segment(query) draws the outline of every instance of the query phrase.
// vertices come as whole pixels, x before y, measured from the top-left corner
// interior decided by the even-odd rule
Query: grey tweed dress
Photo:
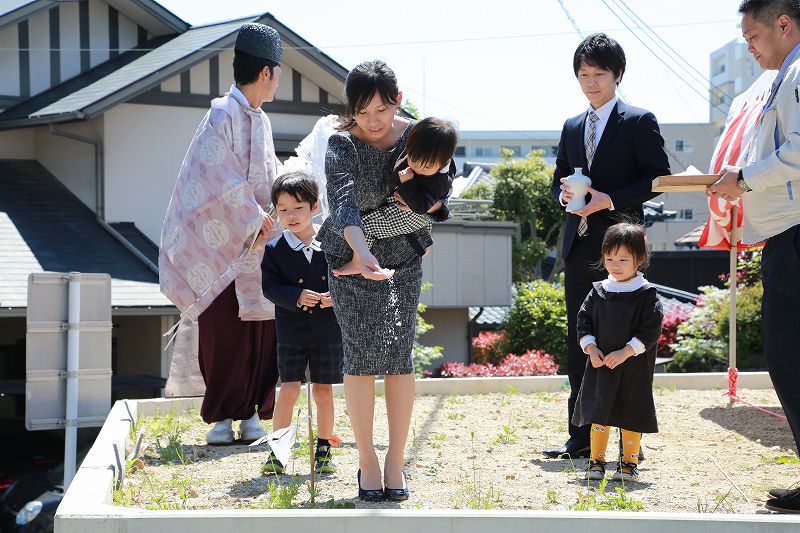
[[[413,374],[412,350],[416,324],[416,310],[420,295],[422,275],[421,259],[404,234],[377,240],[371,250],[382,267],[395,269],[395,275],[388,281],[376,281],[357,276],[329,277],[329,285],[336,315],[342,331],[345,374],[363,376]],[[325,164],[330,213],[320,229],[318,236],[331,271],[352,259],[352,251],[343,236],[343,228],[352,225],[362,227],[361,215],[384,204],[391,191],[388,179],[399,155],[404,149],[410,127],[407,127],[394,146],[386,150],[373,147],[346,132],[337,132],[329,140]],[[425,248],[434,243],[427,227],[413,234]]]

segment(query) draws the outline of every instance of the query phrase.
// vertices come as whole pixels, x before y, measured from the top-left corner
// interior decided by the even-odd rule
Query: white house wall
[[[50,30],[49,11],[42,11],[34,15],[28,19],[29,31],[30,61],[30,94],[35,95],[47,89],[51,86],[50,66]]]
[[[0,29],[0,72],[2,72],[2,76],[0,76],[0,95],[13,96],[19,96],[20,90],[19,68],[18,37],[18,29],[17,25],[6,26]]]
[[[219,87],[212,88],[210,84],[210,66],[208,61],[194,66],[190,70],[190,92],[196,94],[202,94],[206,95],[213,94],[219,94]]]
[[[121,104],[105,114],[105,169],[106,219],[111,222],[132,222],[156,244],[160,242],[160,232],[165,212],[185,153],[200,121],[207,110],[199,108],[192,108],[130,104]]]
[[[220,95],[226,93],[230,87],[234,82],[232,62],[233,62],[233,50],[229,49],[220,53],[218,56],[219,74],[219,88],[216,94]]]
[[[264,109],[271,122],[273,133],[275,135],[299,135],[306,136],[311,130],[316,122],[321,117],[312,115],[294,115],[278,113],[271,113],[269,107],[269,103],[265,105]]]
[[[281,76],[279,83],[278,89],[275,96],[276,100],[292,100],[293,96],[293,69],[287,65],[282,65]]]
[[[80,74],[81,70],[81,55],[80,30],[79,7],[77,3],[64,3],[59,6],[59,33],[61,46],[60,59],[60,72],[62,81],[70,79]]]
[[[0,29],[0,70],[3,74],[0,84],[0,96],[34,96],[106,61],[111,57],[112,42],[116,39],[115,48],[124,51],[136,46],[140,38],[146,38],[147,34],[121,12],[116,13],[116,31],[112,31],[112,9],[102,0],[85,0],[81,2],[59,2],[49,9],[37,12],[21,22]]]
[[[100,0],[89,0],[90,42],[90,62],[92,67],[108,60],[110,56],[109,51],[109,6]]]
[[[35,158],[52,174],[89,208],[95,211],[96,203],[95,160],[95,150],[93,145],[54,135],[50,133],[47,127],[35,128]],[[58,129],[89,138],[102,140],[103,130],[103,118],[101,117],[87,123],[67,124],[57,125]]]
[[[516,228],[515,224],[500,222],[468,222],[453,221],[433,226],[434,248],[423,260],[423,282],[430,282],[432,287],[421,294],[421,302],[436,307],[504,306],[511,305],[511,247]]]
[[[35,159],[36,155],[35,142],[35,130],[31,128],[12,131],[0,131],[0,159]]]
[[[189,71],[189,87],[185,87],[180,73],[161,83],[160,88],[162,92],[171,93],[186,93],[196,95],[210,95],[217,96],[225,93],[234,82],[232,65],[233,55],[232,50],[227,50],[216,56],[218,74],[215,87],[210,86],[214,83],[212,72],[213,68],[210,59],[192,66]],[[275,101],[299,101],[307,103],[320,103],[320,90],[325,90],[315,79],[305,75],[288,63],[284,62],[282,66],[279,86],[275,96]],[[341,103],[341,96],[337,93],[327,96],[329,103]],[[330,77],[323,72],[316,68],[314,74]]]

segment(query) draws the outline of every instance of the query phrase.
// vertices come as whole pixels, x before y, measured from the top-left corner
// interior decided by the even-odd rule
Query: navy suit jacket
[[[584,130],[587,113],[582,113],[567,120],[563,126],[551,190],[557,203],[561,189],[561,178],[573,174],[575,168],[583,168],[585,173],[591,180],[592,187],[609,195],[614,205],[615,211],[604,210],[591,214],[587,219],[590,236],[601,241],[607,227],[621,221],[633,219],[642,223],[644,218],[642,204],[660,194],[651,192],[652,180],[659,176],[670,174],[668,158],[655,116],[650,112],[618,101],[611,113],[597,146],[591,169],[587,171]],[[577,235],[579,215],[567,214],[562,257],[567,258]]]
[[[276,305],[276,332],[278,342],[288,344],[309,344],[315,341],[322,344],[332,343],[341,343],[341,332],[332,307],[322,308],[318,305],[313,307],[297,307],[297,301],[303,289],[308,289],[320,293],[328,292],[328,266],[323,252],[314,250],[310,264],[302,251],[296,251],[291,248],[284,237],[280,237],[267,244],[262,264],[262,284],[264,295]]]

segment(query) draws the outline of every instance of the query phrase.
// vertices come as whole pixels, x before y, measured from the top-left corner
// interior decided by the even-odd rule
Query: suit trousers
[[[800,447],[800,361],[800,345],[797,341],[797,333],[800,323],[797,313],[797,308],[800,298],[800,225],[796,225],[782,233],[768,239],[763,251],[762,260],[762,275],[764,291],[762,301],[762,322],[765,357],[770,376],[794,437],[796,446]]]
[[[568,402],[568,424],[570,439],[588,445],[590,438],[590,425],[578,427],[572,424],[572,418],[588,358],[579,345],[576,330],[578,313],[594,282],[604,279],[607,275],[604,270],[597,269],[593,266],[601,257],[601,247],[603,234],[595,231],[584,237],[576,236],[565,262],[565,298],[568,330],[567,335],[567,371],[570,384],[570,394]]]

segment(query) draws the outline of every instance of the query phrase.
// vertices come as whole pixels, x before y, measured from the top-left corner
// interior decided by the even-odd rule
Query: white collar
[[[608,292],[633,292],[643,287],[647,282],[642,273],[641,272],[637,272],[636,276],[624,282],[619,282],[609,274],[608,278],[602,280],[602,287]]]
[[[322,251],[320,242],[316,238],[316,233],[318,230],[318,226],[314,224],[315,236],[310,245],[307,245],[303,242],[293,233],[289,229],[284,229],[282,233],[288,244],[293,250],[298,251],[302,250],[306,248],[310,248],[315,251],[320,252]]]
[[[616,105],[619,97],[615,96],[610,100],[595,110],[590,104],[587,114],[593,111],[598,117],[602,123],[607,122],[609,118],[612,111]]]
[[[230,96],[237,100],[243,107],[253,110],[257,108],[253,108],[241,90],[234,84],[230,86],[229,92]]]

